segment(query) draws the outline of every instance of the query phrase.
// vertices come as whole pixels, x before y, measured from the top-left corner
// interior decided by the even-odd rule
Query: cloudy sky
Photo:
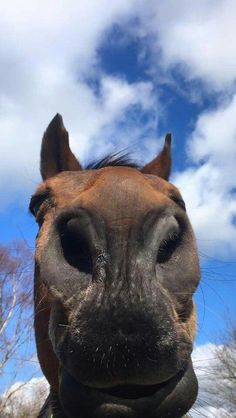
[[[196,233],[202,266],[202,283],[197,294],[199,330],[197,344],[215,343],[224,327],[225,315],[235,314],[236,232],[236,178],[235,174],[236,152],[236,72],[235,42],[236,34],[236,4],[234,0],[200,0],[196,2],[168,0],[161,2],[138,0],[122,0],[114,2],[107,0],[76,0],[44,1],[10,0],[0,3],[0,195],[0,242],[4,243],[16,238],[25,238],[32,247],[37,226],[27,212],[28,200],[39,181],[39,154],[41,137],[48,123],[57,112],[61,113],[70,135],[71,147],[83,164],[109,152],[127,148],[141,164],[152,158],[161,147],[165,133],[171,131],[174,138],[173,150],[174,162],[172,181],[179,186],[186,201],[187,209]]]

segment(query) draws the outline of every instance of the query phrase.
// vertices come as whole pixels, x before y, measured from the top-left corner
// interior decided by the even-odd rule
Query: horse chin
[[[73,418],[77,417],[82,418],[142,418],[146,415],[151,418],[164,417],[180,418],[189,410],[195,401],[197,396],[198,388],[197,380],[190,360],[187,368],[179,372],[172,378],[162,383],[147,385],[130,385],[130,384],[99,389],[84,385],[77,381],[70,375],[66,369],[62,368],[60,379],[60,401],[67,417]]]

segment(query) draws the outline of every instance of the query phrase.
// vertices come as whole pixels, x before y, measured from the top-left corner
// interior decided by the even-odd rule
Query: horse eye
[[[30,212],[36,217],[41,205],[43,202],[43,200],[39,198],[36,197],[38,196],[33,196],[31,199],[29,207]]]
[[[180,241],[180,236],[178,233],[174,232],[166,237],[167,238],[163,239],[159,247],[157,257],[157,262],[159,263],[163,263],[167,262],[175,251]]]
[[[31,213],[36,217],[42,203],[43,202],[36,202],[38,203],[33,203],[35,204],[31,206],[30,209]]]
[[[179,197],[174,195],[170,195],[170,198],[178,205],[186,212],[186,208],[185,203],[183,200],[184,199],[179,198]]]
[[[36,218],[40,208],[44,201],[50,197],[48,191],[45,192],[39,195],[32,196],[29,207],[30,212],[31,212]]]

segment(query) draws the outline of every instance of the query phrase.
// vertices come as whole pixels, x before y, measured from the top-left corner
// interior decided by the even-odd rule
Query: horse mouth
[[[90,395],[93,394],[96,398],[100,397],[105,399],[112,398],[116,398],[119,400],[136,401],[140,399],[153,397],[154,396],[165,395],[174,388],[177,383],[181,380],[187,369],[188,368],[183,369],[167,380],[154,384],[142,384],[124,384],[116,385],[112,386],[100,387],[89,385],[82,383],[78,380],[73,377],[68,370],[62,367],[61,370],[61,386],[66,386],[66,388],[70,388],[79,392],[85,392]]]
[[[104,394],[112,397],[130,400],[136,400],[140,398],[144,398],[149,397],[155,395],[155,393],[163,389],[169,385],[174,378],[173,378],[162,383],[151,385],[122,385],[104,389],[92,389],[98,391]]]
[[[164,382],[150,385],[139,385],[131,384],[102,388],[97,388],[83,385],[77,381],[64,369],[62,368],[60,390],[60,398],[65,412],[72,418],[77,417],[78,410],[81,411],[81,418],[99,418],[126,417],[143,418],[145,415],[149,417],[156,418],[160,416],[171,416],[177,418],[182,417],[190,408],[196,399],[197,389],[196,379],[191,362],[188,367],[184,370],[179,371],[175,376]],[[185,399],[188,392],[188,400]]]

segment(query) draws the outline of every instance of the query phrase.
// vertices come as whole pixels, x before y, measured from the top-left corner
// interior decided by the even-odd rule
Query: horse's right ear
[[[48,178],[54,176],[60,172],[65,171],[74,171],[81,170],[82,168],[79,162],[71,151],[69,145],[69,138],[68,133],[64,126],[62,116],[59,114],[57,114],[50,123],[45,132],[43,137],[41,149],[41,156],[40,169],[43,180]]]

